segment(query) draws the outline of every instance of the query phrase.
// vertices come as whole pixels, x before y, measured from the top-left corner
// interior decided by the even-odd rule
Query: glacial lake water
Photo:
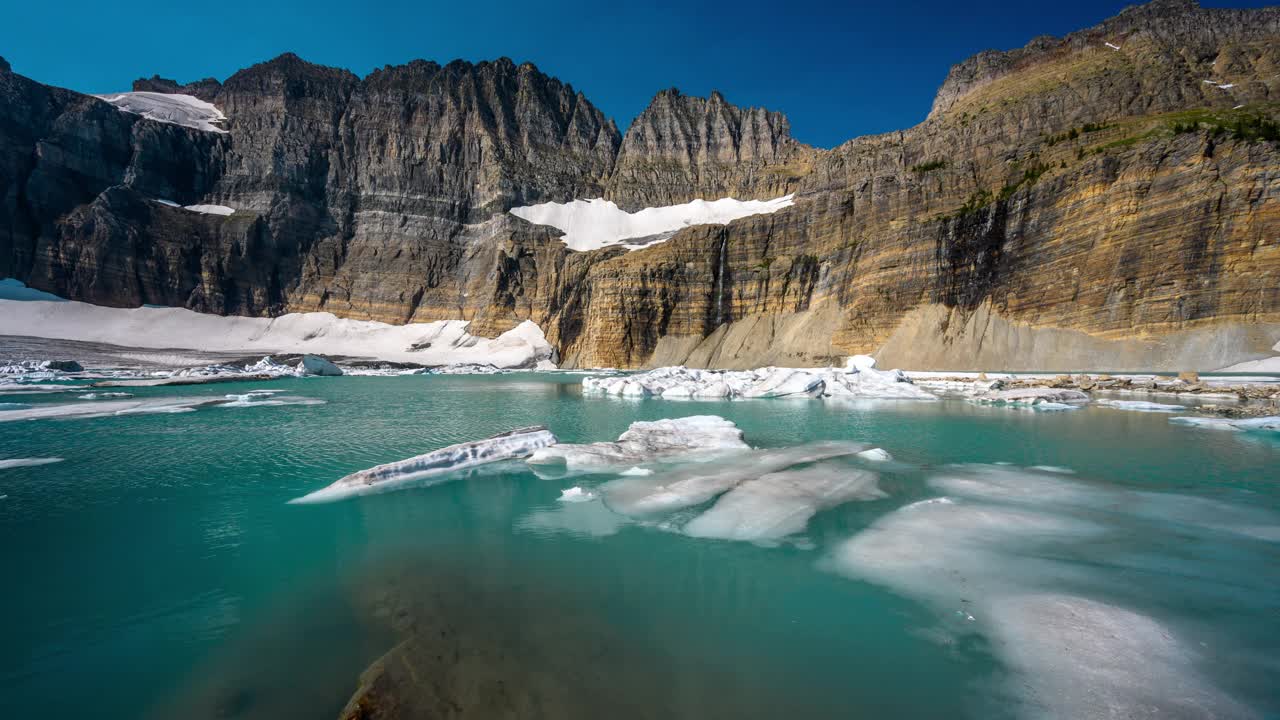
[[[1167,415],[1100,408],[1049,413],[976,406],[962,401],[837,403],[817,401],[681,402],[583,397],[574,374],[314,378],[261,383],[129,390],[139,397],[216,396],[272,387],[325,404],[226,408],[208,407],[185,413],[0,423],[0,458],[61,457],[62,463],[0,470],[0,537],[6,577],[0,599],[0,716],[55,718],[334,718],[343,709],[365,668],[408,637],[443,670],[420,679],[454,709],[505,707],[507,716],[588,717],[824,717],[911,718],[1083,717],[1107,706],[1172,708],[1159,717],[1275,717],[1280,708],[1280,438],[1175,425]],[[598,502],[561,504],[563,488],[596,488],[614,473],[543,479],[517,463],[458,475],[447,482],[316,506],[286,503],[354,471],[525,425],[545,424],[565,442],[613,440],[633,421],[711,413],[736,421],[754,447],[782,447],[829,439],[858,440],[891,452],[895,463],[849,465],[877,471],[882,497],[819,511],[801,535],[763,544],[691,538],[678,529],[702,507],[647,522],[626,521]],[[75,400],[68,394],[1,396],[2,403],[43,404]]]

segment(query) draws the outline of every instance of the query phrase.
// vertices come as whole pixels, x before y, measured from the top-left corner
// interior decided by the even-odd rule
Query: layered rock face
[[[527,65],[416,62],[358,77],[285,55],[217,82],[140,81],[140,90],[191,93],[215,103],[229,118],[225,136],[144,120],[86,97],[0,71],[0,272],[61,295],[109,305],[166,304],[219,313],[261,314],[313,310],[391,322],[469,318],[473,334],[495,335],[528,318],[542,327],[566,364],[583,366],[820,364],[853,353],[878,353],[884,363],[944,369],[1208,369],[1268,355],[1280,336],[1280,168],[1280,9],[1210,10],[1167,0],[1129,9],[1103,24],[1062,38],[1038,38],[1021,50],[982,53],[952,68],[926,121],[910,130],[854,140],[827,152],[794,141],[781,114],[663,91],[624,136],[579,93]],[[604,196],[629,209],[724,197],[761,199],[797,193],[794,207],[721,225],[696,226],[646,250],[567,251],[552,230],[506,214],[512,206]],[[229,217],[200,215],[154,203],[151,198],[224,204],[239,210]]]
[[[791,138],[789,124],[784,115],[759,108],[741,109],[729,104],[719,92],[713,92],[709,98],[689,97],[673,89],[660,92],[645,111],[636,118],[624,137],[613,175],[608,185],[608,198],[628,210],[684,203],[697,198],[750,198],[779,197],[795,191],[800,178],[810,170],[815,152]]]

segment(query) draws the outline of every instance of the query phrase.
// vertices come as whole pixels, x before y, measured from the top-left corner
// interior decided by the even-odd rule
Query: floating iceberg
[[[190,412],[200,407],[212,405],[224,402],[222,398],[152,398],[143,400],[118,400],[69,404],[52,404],[38,405],[20,409],[0,412],[0,422],[24,420],[59,419],[86,419],[122,415],[147,414],[166,414]]]
[[[893,460],[893,456],[882,448],[874,448],[856,453],[857,457],[874,462],[888,462]]]
[[[1102,399],[1095,402],[1099,405],[1122,410],[1146,412],[1174,412],[1186,410],[1186,406],[1175,404],[1165,404],[1145,401],[1127,400]]]
[[[713,507],[687,524],[683,530],[685,534],[696,537],[751,541],[775,539],[803,531],[811,517],[820,511],[852,500],[872,500],[888,497],[878,486],[878,478],[875,473],[834,464],[826,464],[768,474],[743,482],[719,498]]]
[[[24,467],[37,466],[55,463],[63,461],[63,458],[53,457],[45,458],[24,458],[0,459],[0,470]]]
[[[301,359],[295,369],[298,375],[323,376],[339,376],[343,375],[343,370],[327,359],[316,355],[306,354]]]
[[[94,96],[126,112],[139,115],[149,119],[215,133],[228,133],[223,126],[228,118],[213,104],[190,95],[149,92],[126,92],[120,93]]]
[[[1090,398],[1086,393],[1075,389],[1040,387],[1028,387],[985,391],[971,398],[972,402],[981,404],[1023,406],[1046,406],[1045,409],[1063,409],[1060,407],[1088,403]]]
[[[707,224],[726,224],[734,220],[752,215],[772,213],[792,205],[794,196],[788,195],[777,199],[741,201],[729,198],[712,201],[696,200],[684,204],[644,209],[634,213],[625,212],[613,202],[601,199],[577,200],[566,203],[549,202],[536,205],[512,208],[509,213],[535,224],[552,226],[564,233],[561,239],[571,250],[584,251],[619,245],[635,250],[668,239],[669,235],[685,227]],[[625,241],[652,238],[649,242],[628,245]]]
[[[829,441],[787,448],[750,451],[732,457],[647,477],[627,477],[608,482],[601,488],[605,503],[612,509],[627,516],[643,516],[669,512],[702,504],[746,481],[802,464],[856,453],[867,448],[864,444],[836,441]]]
[[[516,429],[482,440],[460,443],[404,460],[381,465],[346,476],[327,487],[291,501],[295,503],[327,502],[357,495],[391,490],[413,481],[498,461],[528,457],[534,451],[556,443],[556,437],[543,426]]]
[[[1264,432],[1271,431],[1280,431],[1280,416],[1272,416],[1253,418],[1234,418],[1199,416],[1179,416],[1170,418],[1171,422],[1209,429]]]
[[[527,460],[532,464],[562,464],[568,469],[577,469],[627,465],[693,454],[746,450],[750,447],[743,441],[743,434],[734,423],[717,416],[693,416],[682,418],[635,422],[613,442],[600,442],[588,444],[558,444],[536,450]]]
[[[590,501],[595,499],[595,495],[588,491],[584,491],[581,487],[575,486],[562,491],[561,496],[557,499],[561,502],[573,503]]]
[[[612,377],[584,377],[582,383],[584,392],[629,397],[659,397],[667,399],[803,398],[820,397],[935,400],[936,396],[918,387],[901,371],[879,371],[874,368],[874,358],[856,355],[845,369],[802,369],[770,367],[744,371],[719,371],[694,369],[678,366],[661,368],[637,374]]]

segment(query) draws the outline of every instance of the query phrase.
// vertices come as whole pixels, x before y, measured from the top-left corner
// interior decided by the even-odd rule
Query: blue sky
[[[671,86],[699,96],[718,88],[735,105],[761,105],[787,113],[797,139],[826,148],[856,136],[905,128],[922,121],[949,66],[982,49],[1018,47],[1039,34],[1061,35],[1110,17],[1129,2],[1088,0],[1065,3],[1017,3],[980,0],[898,0],[891,2],[662,2],[649,4],[505,0],[432,2],[300,0],[220,0],[212,2],[65,0],[41,3],[11,0],[0,14],[0,53],[21,73],[41,81],[87,92],[126,90],[134,78],[159,74],[182,82],[210,76],[223,79],[241,68],[290,50],[313,62],[348,68],[363,76],[375,67],[421,58],[445,62],[455,58],[478,60],[507,56],[518,62],[530,61],[582,91],[623,129],[657,91]],[[1263,6],[1264,2],[1201,0],[1204,6]]]

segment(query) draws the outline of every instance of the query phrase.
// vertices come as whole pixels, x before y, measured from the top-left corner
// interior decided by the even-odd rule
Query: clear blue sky
[[[671,86],[699,96],[718,88],[735,105],[760,105],[787,113],[798,140],[830,148],[855,136],[905,128],[923,119],[950,65],[982,49],[1019,47],[1038,34],[1061,35],[1106,19],[1130,3],[1119,0],[1017,3],[988,0],[893,0],[877,2],[660,2],[641,7],[634,3],[507,0],[431,2],[334,0],[134,0],[130,2],[8,0],[0,14],[0,52],[16,71],[46,83],[96,93],[127,89],[134,78],[158,74],[184,82],[210,76],[223,80],[236,70],[291,50],[311,62],[348,68],[362,76],[376,67],[422,58],[444,62],[457,58],[480,60],[507,56],[518,62],[530,61],[582,91],[623,129],[657,91]],[[1202,0],[1202,6],[1263,6],[1267,2]]]

